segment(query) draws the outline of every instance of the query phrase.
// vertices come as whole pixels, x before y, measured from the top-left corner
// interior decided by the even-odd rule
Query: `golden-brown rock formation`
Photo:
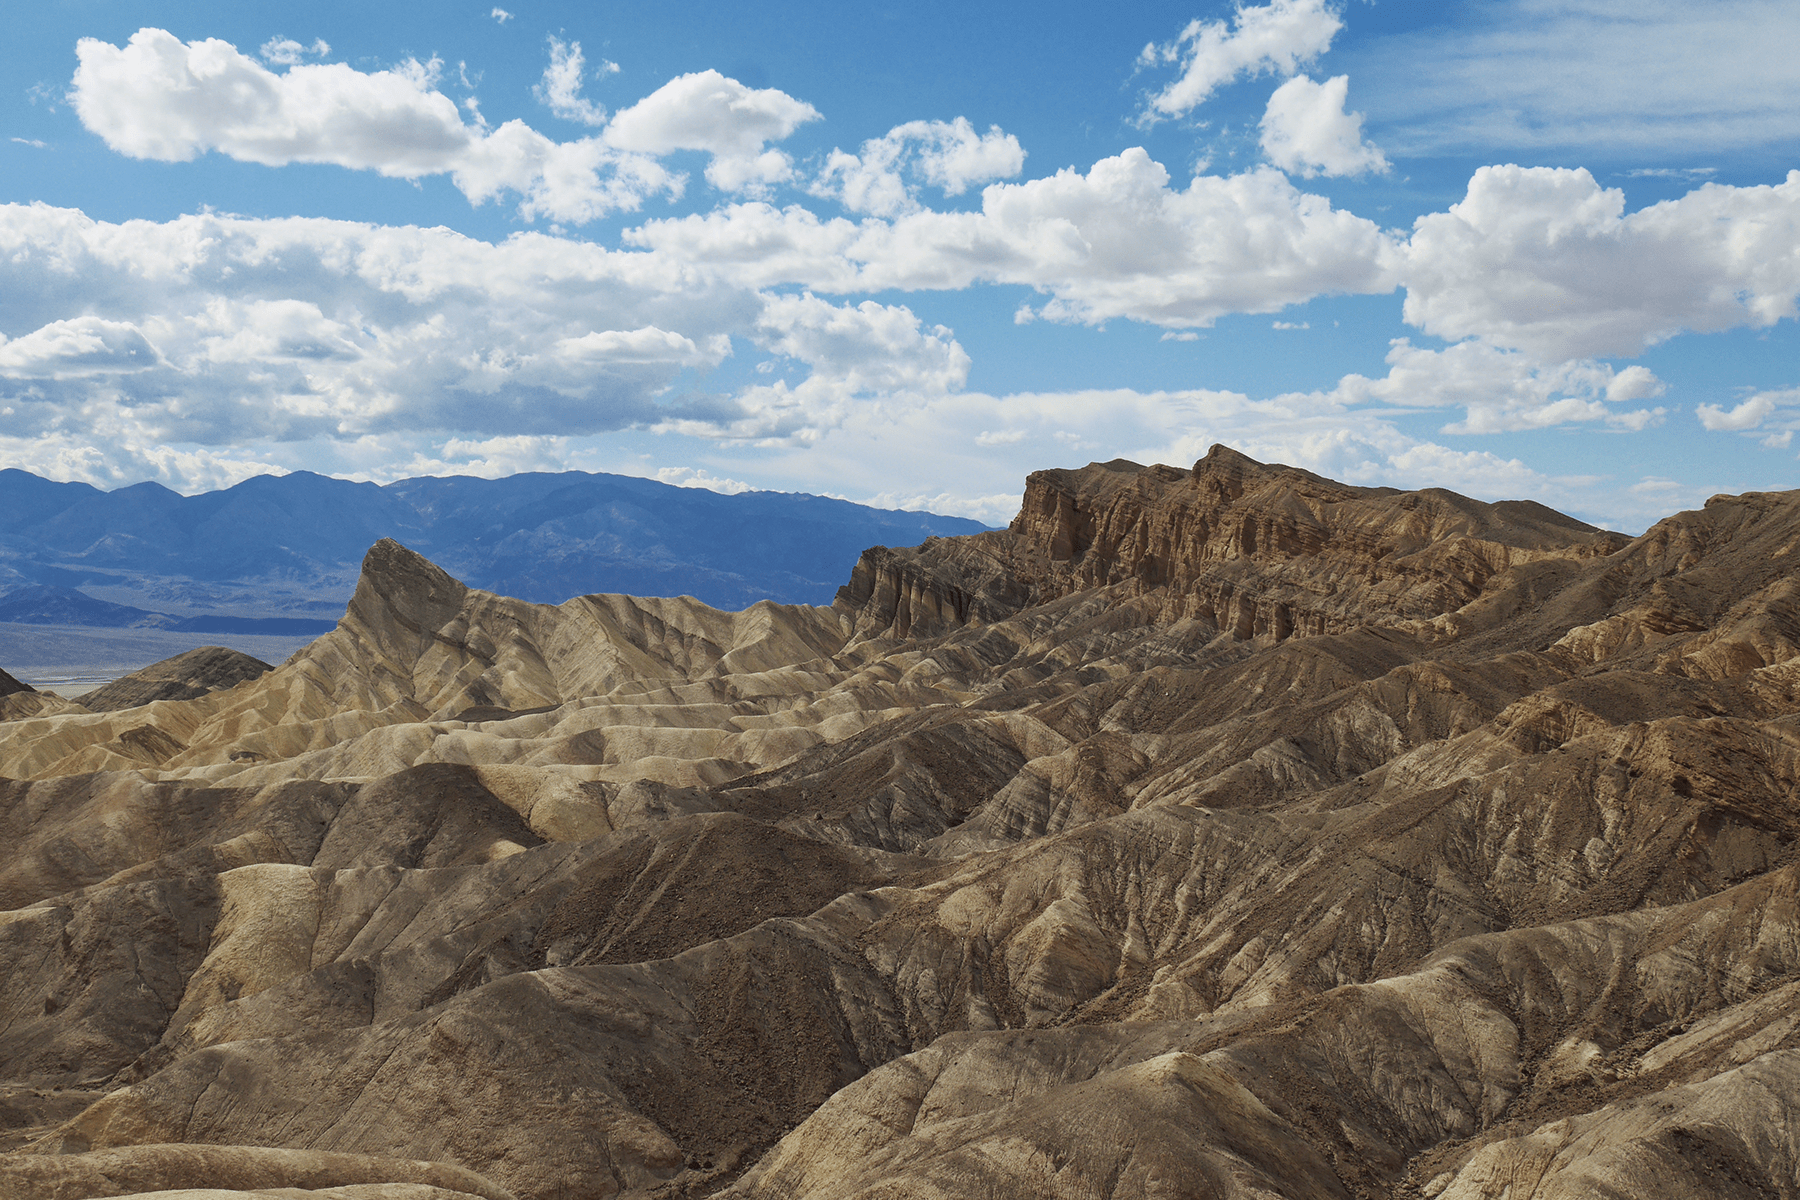
[[[378,543],[339,628],[271,672],[201,696],[0,724],[0,963],[0,1192],[33,1200],[216,1187],[233,1193],[365,1197],[1362,1197],[1750,1196],[1800,1194],[1800,734],[1800,493],[1720,497],[1628,541],[1530,504],[1350,487],[1217,448],[1188,471],[1117,462],[1035,474],[1011,529],[866,553],[834,606],[715,611],[692,601],[590,595],[550,608],[471,590],[394,542]]]

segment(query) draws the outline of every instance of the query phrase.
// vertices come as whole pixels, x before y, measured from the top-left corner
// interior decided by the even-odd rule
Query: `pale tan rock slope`
[[[1216,448],[1189,471],[1116,462],[1035,474],[1010,530],[866,553],[834,606],[718,612],[692,601],[586,596],[551,609],[470,590],[394,542],[375,546],[341,625],[275,671],[192,698],[0,722],[0,1194],[27,1200],[166,1192],[333,1197],[1353,1197],[1800,1196],[1800,492],[1721,497],[1628,541],[1529,503],[1483,504],[1446,492],[1354,488]]]

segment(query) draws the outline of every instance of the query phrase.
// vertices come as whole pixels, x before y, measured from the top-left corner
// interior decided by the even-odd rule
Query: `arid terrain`
[[[88,707],[0,681],[0,1197],[43,1200],[158,1193],[202,1200],[540,1200],[715,1196],[754,1200],[1266,1198],[1800,1197],[1800,492],[1723,496],[1627,540],[1533,504],[1348,486],[1216,447],[1190,470],[1116,462],[1033,474],[1011,529],[868,551],[829,608],[590,595],[548,607],[471,589],[396,541],[375,544],[341,623],[279,667],[203,650],[111,685]]]

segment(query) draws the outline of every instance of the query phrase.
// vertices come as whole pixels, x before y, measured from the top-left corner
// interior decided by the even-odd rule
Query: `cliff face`
[[[8,1200],[202,1188],[382,1195],[860,1200],[896,1196],[1129,1200],[1159,1195],[1542,1199],[1597,1195],[1761,1196],[1794,1191],[1800,1086],[1800,492],[1720,497],[1626,542],[1533,505],[1352,487],[1216,449],[1190,471],[1115,463],[1036,474],[1012,529],[869,552],[831,609],[763,604],[729,614],[689,601],[594,595],[547,607],[475,590],[396,542],[373,546],[344,621],[280,668],[194,698],[0,722],[0,1173]]]
[[[1039,471],[1029,476],[1021,511],[1005,533],[932,541],[910,552],[880,548],[867,552],[838,602],[855,611],[859,632],[897,636],[930,635],[1084,591],[1111,587],[1120,598],[1156,597],[1160,621],[1202,620],[1241,639],[1318,635],[1368,623],[1428,620],[1469,604],[1510,568],[1544,560],[1577,560],[1613,553],[1627,541],[1529,502],[1486,504],[1439,489],[1411,492],[1346,486],[1291,467],[1261,464],[1220,445],[1187,471],[1117,460],[1076,470]]]

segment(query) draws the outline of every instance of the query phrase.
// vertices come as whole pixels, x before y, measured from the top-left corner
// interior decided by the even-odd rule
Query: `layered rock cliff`
[[[587,596],[550,608],[474,591],[395,542],[376,544],[339,628],[271,672],[192,699],[0,723],[0,909],[0,1191],[32,1200],[220,1185],[255,1194],[529,1197],[1503,1197],[1784,1195],[1800,1186],[1791,1131],[1800,1101],[1800,736],[1800,492],[1721,497],[1627,541],[1529,504],[1351,487],[1216,449],[1190,470],[1116,463],[1036,474],[1011,529],[868,553],[830,609]]]
[[[1022,509],[1007,531],[927,542],[913,550],[874,549],[866,553],[837,602],[856,612],[860,632],[929,636],[974,622],[988,623],[1026,607],[1092,589],[1116,588],[1121,596],[1157,596],[1159,621],[1198,619],[1241,639],[1315,635],[1367,624],[1429,619],[1464,607],[1511,567],[1550,560],[1574,560],[1610,554],[1626,541],[1528,501],[1485,504],[1439,489],[1410,492],[1342,485],[1293,467],[1261,464],[1221,445],[1187,471],[1118,460],[1081,469],[1040,471],[1028,477]]]

